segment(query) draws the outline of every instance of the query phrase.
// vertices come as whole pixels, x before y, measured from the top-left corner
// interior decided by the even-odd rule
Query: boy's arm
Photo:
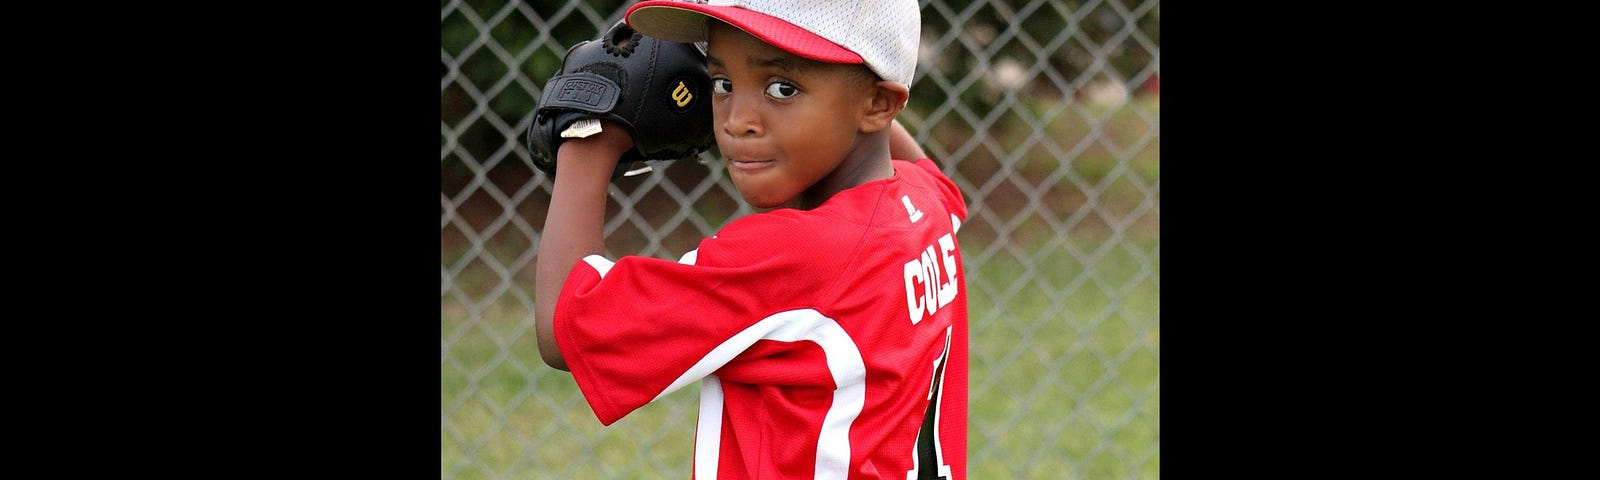
[[[556,303],[565,281],[572,268],[587,255],[604,253],[604,214],[610,179],[622,154],[633,147],[633,141],[625,129],[615,123],[603,122],[601,132],[590,137],[567,139],[560,144],[556,155],[557,170],[536,260],[535,305],[536,337],[542,359],[553,368],[565,371],[569,370],[553,336],[553,319]]]
[[[895,119],[890,126],[889,143],[890,156],[894,159],[913,161],[926,157],[925,153],[905,128]]]

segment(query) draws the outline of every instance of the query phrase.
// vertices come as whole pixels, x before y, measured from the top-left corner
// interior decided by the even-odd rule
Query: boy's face
[[[717,142],[734,183],[747,202],[758,208],[781,207],[829,175],[849,156],[856,153],[858,127],[874,92],[874,84],[859,66],[820,63],[789,54],[731,26],[713,21],[707,43],[708,72],[712,82],[714,130]]]

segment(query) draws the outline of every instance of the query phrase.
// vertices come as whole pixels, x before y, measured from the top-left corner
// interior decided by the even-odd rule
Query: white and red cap
[[[631,6],[624,17],[629,26],[643,34],[664,40],[686,43],[707,41],[707,17],[720,20],[744,31],[780,49],[798,56],[826,63],[863,64],[884,79],[898,82],[909,87],[915,72],[920,34],[920,8],[917,0],[673,0],[647,0]]]

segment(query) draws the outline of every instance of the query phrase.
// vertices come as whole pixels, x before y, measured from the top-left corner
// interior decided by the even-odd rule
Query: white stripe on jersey
[[[720,442],[722,410],[724,397],[719,378],[715,375],[709,375],[702,380],[696,438],[694,466],[694,478],[715,480],[717,478]]]
[[[599,255],[587,255],[582,260],[595,269],[600,277],[604,278],[615,263],[603,256]],[[694,265],[697,258],[697,249],[685,253],[679,260],[678,263],[690,265]]]
[[[604,278],[608,273],[610,269],[614,266],[615,263],[602,256],[598,255],[590,255],[583,258],[584,261],[597,271],[600,277]]]
[[[788,342],[811,341],[823,349],[827,365],[836,385],[831,406],[825,415],[819,436],[814,479],[844,479],[848,472],[851,447],[848,434],[851,425],[864,406],[864,362],[858,349],[847,333],[832,319],[811,308],[777,313],[762,320],[734,335],[715,348],[683,374],[657,396],[656,400],[694,381],[704,379],[701,383],[700,408],[695,449],[695,479],[715,479],[720,450],[723,396],[719,379],[712,374],[759,340],[770,340]]]

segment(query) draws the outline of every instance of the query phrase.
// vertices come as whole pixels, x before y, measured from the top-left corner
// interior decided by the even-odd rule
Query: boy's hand
[[[710,102],[710,85],[703,53],[693,44],[670,42],[639,34],[620,21],[597,39],[576,44],[563,58],[562,69],[547,81],[527,134],[528,147],[535,165],[553,178],[557,170],[556,155],[565,142],[618,130],[630,137],[630,147],[607,161],[613,179],[621,176],[638,162],[678,160],[693,157],[708,149],[714,140]]]

